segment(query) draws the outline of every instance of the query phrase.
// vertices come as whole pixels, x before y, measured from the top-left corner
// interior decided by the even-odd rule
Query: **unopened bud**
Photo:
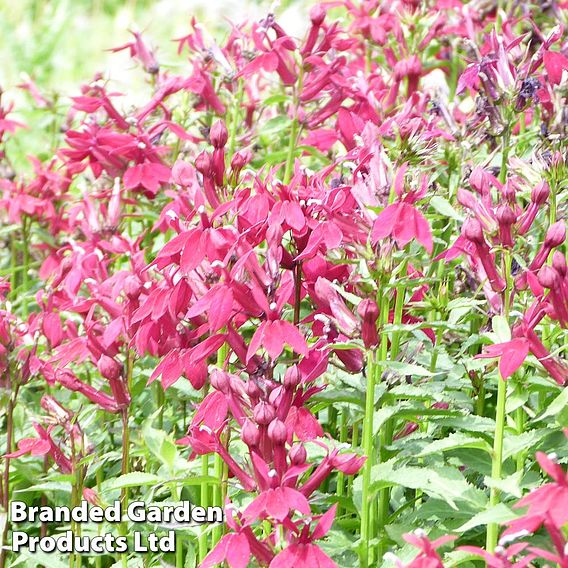
[[[124,284],[124,291],[126,295],[129,299],[135,300],[140,296],[141,290],[141,283],[138,277],[134,275],[130,275],[125,279]]]
[[[298,367],[295,365],[289,368],[288,368],[285,374],[284,379],[284,387],[291,390],[296,388],[300,384],[301,380],[301,375]]]
[[[548,183],[544,181],[542,181],[532,190],[531,195],[531,201],[537,205],[542,205],[548,198],[550,194],[550,189]]]
[[[122,371],[122,365],[114,359],[104,354],[102,354],[98,362],[97,366],[102,376],[108,380],[114,380],[118,379],[121,375]]]
[[[478,220],[473,218],[469,218],[464,221],[462,228],[462,234],[469,240],[475,243],[483,243],[484,241],[483,231],[481,225]]]
[[[556,288],[558,284],[559,280],[559,276],[557,271],[553,267],[545,265],[538,271],[538,280],[541,285],[545,288],[550,289]]]
[[[211,170],[211,158],[210,154],[203,150],[195,159],[195,167],[201,174],[205,175],[209,175]]]
[[[248,150],[242,150],[236,152],[233,156],[231,160],[231,168],[235,171],[239,171],[249,163],[252,158],[252,153]]]
[[[500,224],[508,225],[512,225],[516,220],[517,216],[509,205],[501,205],[497,210],[496,215],[497,219]]]
[[[261,401],[255,407],[253,411],[253,415],[254,419],[258,424],[263,425],[268,425],[275,417],[276,413],[274,408],[271,404]]]
[[[310,20],[313,26],[318,26],[318,27],[322,25],[325,19],[326,15],[326,11],[321,4],[315,4],[311,9],[309,13]]]
[[[254,447],[258,445],[260,438],[260,434],[258,429],[250,419],[246,419],[243,425],[241,432],[241,439],[246,445],[250,447]]]
[[[566,236],[566,227],[564,221],[559,221],[550,226],[546,234],[545,245],[551,248],[557,247],[561,245],[565,240]]]
[[[269,425],[267,430],[268,436],[275,444],[280,445],[285,444],[287,437],[287,430],[286,425],[282,421],[278,419],[274,419]]]
[[[567,264],[565,255],[561,252],[557,250],[553,253],[552,262],[553,267],[558,273],[562,278],[566,277],[567,271]]]
[[[211,375],[210,380],[212,387],[221,392],[227,394],[230,390],[230,379],[227,373],[215,368],[211,371]]]
[[[210,136],[210,140],[214,148],[218,149],[222,148],[227,144],[228,138],[228,132],[226,126],[222,120],[218,120],[211,128],[209,136]]]
[[[474,167],[469,177],[469,182],[472,188],[480,194],[485,194],[489,188],[489,175],[480,167]]]
[[[365,347],[369,348],[377,345],[379,341],[377,326],[377,322],[379,315],[379,309],[375,301],[370,299],[364,299],[359,304],[357,308],[358,313],[362,320],[361,334]]]
[[[290,461],[292,465],[302,465],[306,462],[307,458],[307,452],[303,444],[296,444],[290,449],[289,455]]]
[[[259,398],[262,393],[261,389],[258,386],[253,380],[250,380],[245,383],[245,391],[250,398],[254,399]]]

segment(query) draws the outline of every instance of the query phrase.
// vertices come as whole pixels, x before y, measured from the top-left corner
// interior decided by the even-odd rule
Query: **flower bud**
[[[542,181],[532,190],[531,195],[531,201],[537,205],[541,205],[546,202],[550,194],[550,189],[548,184],[546,181]]]
[[[269,424],[267,432],[269,437],[275,444],[280,445],[284,445],[286,441],[287,437],[287,429],[285,424],[280,420],[276,418]]]
[[[362,320],[361,334],[365,347],[369,348],[377,345],[379,341],[377,327],[377,322],[379,315],[379,309],[375,301],[370,299],[364,299],[359,304],[357,308],[358,313]]]
[[[250,419],[246,419],[242,427],[241,434],[241,438],[244,443],[249,447],[253,447],[257,446],[260,440],[260,433],[258,429],[254,423]]]
[[[226,126],[222,120],[218,120],[211,128],[209,136],[211,142],[215,149],[219,149],[224,147],[227,143],[228,139],[228,132]]]
[[[268,425],[275,418],[276,412],[274,408],[271,404],[261,401],[255,407],[253,411],[253,416],[255,421],[260,425]]]
[[[501,242],[504,246],[513,247],[513,241],[511,229],[513,224],[516,220],[517,216],[509,205],[504,204],[499,206],[496,212],[496,217],[499,224],[499,237]]]
[[[290,461],[292,465],[302,465],[306,462],[307,458],[307,452],[303,444],[296,444],[290,449],[289,454]]]
[[[140,296],[141,290],[141,283],[138,277],[134,275],[130,275],[125,279],[124,284],[124,291],[126,295],[129,299],[135,300]]]
[[[477,192],[483,196],[489,189],[489,176],[481,167],[477,166],[472,171],[469,177],[469,182],[471,187]]]
[[[484,243],[484,239],[483,232],[481,225],[478,220],[473,218],[469,218],[464,221],[462,228],[462,234],[469,240],[475,243]]]
[[[231,168],[236,171],[240,171],[244,167],[250,162],[252,158],[252,154],[250,150],[242,150],[234,153],[234,154],[231,160]]]
[[[209,175],[211,171],[212,163],[210,154],[203,150],[195,159],[195,167],[202,175],[207,176]]]
[[[215,368],[211,370],[210,380],[212,387],[221,392],[227,394],[230,390],[230,379],[227,373]]]
[[[552,266],[545,265],[538,271],[538,280],[541,285],[545,288],[550,289],[554,289],[558,286],[560,278],[558,273]]]
[[[509,205],[500,205],[497,210],[496,215],[498,222],[507,225],[511,225],[517,220],[517,216]]]
[[[566,227],[564,221],[558,221],[549,227],[546,236],[544,245],[549,247],[554,248],[559,246],[565,241],[566,235]]]
[[[300,384],[301,380],[301,375],[298,367],[295,365],[289,368],[288,368],[285,374],[284,379],[284,387],[287,389],[292,390],[296,388]]]
[[[566,259],[565,255],[561,252],[557,250],[553,254],[552,261],[552,265],[554,268],[562,278],[565,278],[567,273],[567,266]]]
[[[324,8],[321,4],[316,4],[310,9],[309,15],[312,25],[318,27],[322,25],[324,21],[326,16],[326,12]]]
[[[104,354],[102,354],[97,364],[97,366],[102,376],[108,380],[113,381],[117,380],[121,376],[122,370],[122,365],[114,359]]]
[[[245,384],[245,391],[249,397],[249,398],[254,399],[256,399],[260,397],[262,393],[261,389],[258,386],[253,380],[248,380]]]
[[[94,489],[88,488],[83,488],[82,495],[83,495],[83,499],[89,503],[94,506],[101,506],[101,500],[98,494]]]

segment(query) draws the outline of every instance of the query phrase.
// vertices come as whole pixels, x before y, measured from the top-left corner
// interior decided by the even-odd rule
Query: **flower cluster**
[[[155,561],[184,566],[332,568],[337,565],[442,567],[444,544],[457,539],[458,554],[480,555],[491,566],[526,566],[538,559],[565,566],[566,475],[550,451],[561,453],[568,371],[564,356],[568,323],[568,275],[566,255],[566,49],[563,31],[566,7],[553,1],[540,11],[529,3],[344,1],[315,4],[302,39],[289,35],[273,12],[256,22],[235,23],[220,44],[194,19],[178,44],[179,65],[164,65],[141,32],[112,52],[127,50],[147,80],[146,97],[140,104],[120,95],[102,73],[80,88],[64,116],[31,80],[21,87],[61,126],[56,151],[46,159],[31,157],[28,171],[13,171],[11,143],[24,125],[10,117],[15,110],[0,99],[0,210],[6,231],[0,234],[6,279],[0,280],[0,384],[6,396],[1,503],[6,510],[13,495],[32,486],[27,465],[36,464],[35,475],[70,483],[73,505],[83,498],[103,506],[119,491],[124,506],[132,496],[154,502],[186,499],[225,508],[226,524],[176,534],[176,554]],[[539,482],[532,453],[554,483]],[[0,555],[0,568],[9,562],[6,545]]]

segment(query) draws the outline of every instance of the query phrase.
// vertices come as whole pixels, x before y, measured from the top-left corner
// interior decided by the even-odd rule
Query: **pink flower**
[[[245,535],[236,533],[231,533],[223,536],[212,551],[208,554],[198,568],[210,568],[216,565],[226,562],[230,568],[246,568],[249,563],[251,553],[249,543]]]
[[[374,223],[371,233],[371,239],[374,244],[388,236],[392,237],[400,248],[406,246],[411,240],[415,239],[422,244],[427,251],[431,254],[433,246],[431,229],[424,215],[414,206],[415,202],[425,196],[427,188],[426,178],[422,176],[420,190],[404,194],[404,178],[409,164],[405,163],[398,171],[394,183],[395,190],[398,197],[398,201],[388,206],[379,214]]]
[[[277,487],[262,492],[245,510],[242,517],[249,523],[255,520],[269,518],[282,522],[289,515],[291,511],[296,511],[304,515],[309,515],[311,511],[309,504],[305,496],[298,491],[289,487]]]
[[[484,353],[475,356],[478,358],[499,358],[499,372],[502,379],[506,380],[522,365],[528,354],[529,350],[529,341],[524,338],[516,338],[504,343],[494,344],[486,347]]]

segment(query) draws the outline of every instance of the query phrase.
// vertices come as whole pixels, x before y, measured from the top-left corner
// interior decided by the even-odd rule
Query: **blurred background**
[[[309,1],[283,0],[276,4],[270,0],[0,0],[0,86],[3,90],[2,103],[14,102],[16,114],[12,116],[30,125],[35,134],[22,132],[13,143],[21,145],[20,152],[12,146],[12,158],[20,167],[27,167],[25,155],[46,153],[47,134],[56,128],[68,108],[68,97],[79,94],[81,84],[88,83],[98,71],[111,80],[113,89],[135,99],[137,95],[144,101],[148,93],[145,73],[136,68],[126,50],[115,54],[107,50],[130,41],[129,29],[141,30],[145,39],[155,50],[162,69],[181,74],[189,71],[185,56],[177,57],[177,44],[171,39],[187,35],[192,15],[220,42],[229,34],[230,22],[255,21],[274,10],[281,25],[294,37],[303,34]],[[29,93],[17,87],[29,78],[36,83],[42,95],[53,105],[49,112],[37,108]],[[46,134],[38,137],[38,130]]]

